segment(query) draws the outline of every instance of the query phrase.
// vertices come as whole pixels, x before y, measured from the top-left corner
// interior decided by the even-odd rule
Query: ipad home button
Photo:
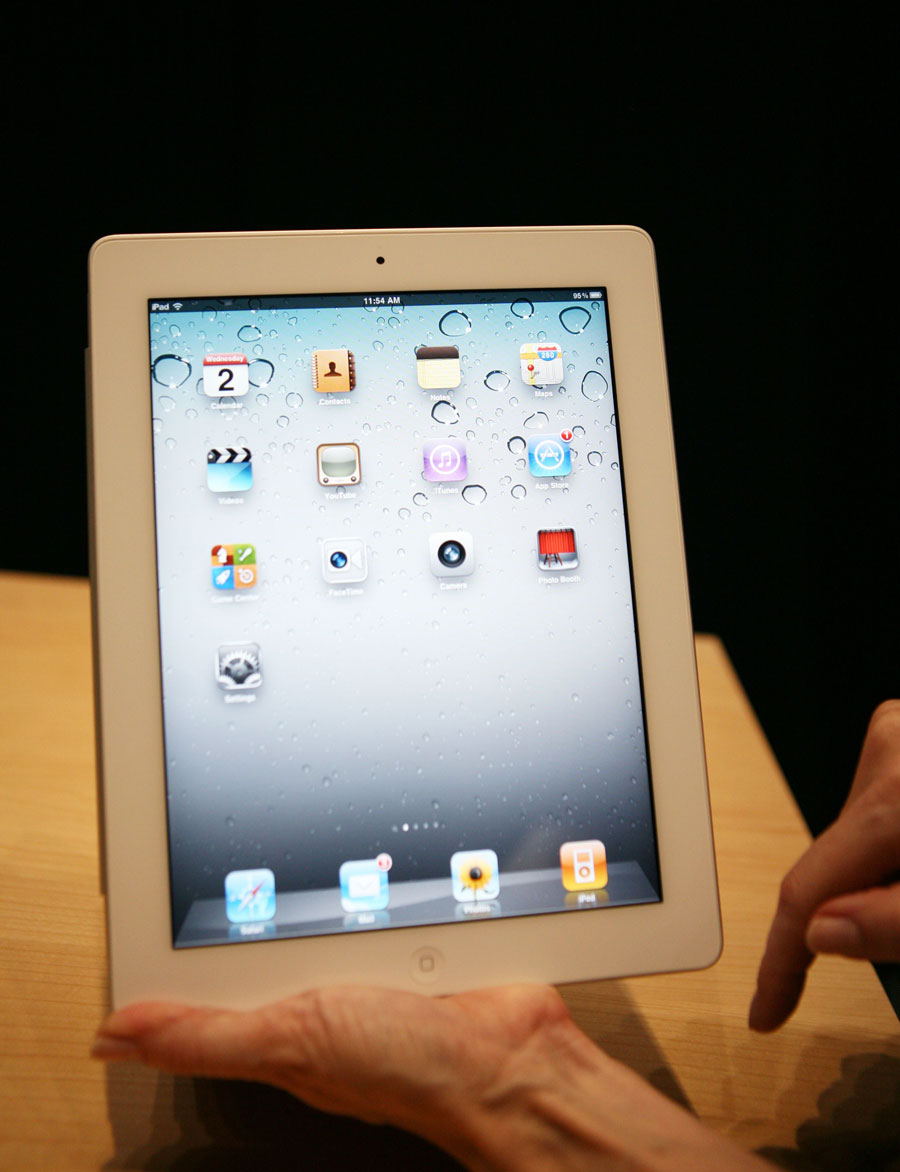
[[[437,950],[430,947],[424,947],[417,950],[412,954],[410,967],[413,979],[422,984],[430,984],[438,981],[443,965],[443,955]]]

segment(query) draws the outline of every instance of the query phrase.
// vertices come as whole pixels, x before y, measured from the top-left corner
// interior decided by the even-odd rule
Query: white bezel
[[[442,229],[108,237],[95,244],[90,259],[89,425],[91,438],[93,600],[99,759],[102,763],[101,810],[113,1005],[152,998],[249,1007],[319,984],[364,983],[439,993],[515,981],[563,982],[701,967],[713,963],[721,949],[721,930],[653,244],[645,232],[634,227],[560,227],[552,228]],[[147,302],[174,289],[184,297],[369,291],[374,287],[428,290],[597,286],[606,286],[612,311],[617,394],[663,901],[585,915],[549,914],[436,926],[175,950],[171,941],[157,596],[152,554],[155,547],[151,420],[148,404]]]

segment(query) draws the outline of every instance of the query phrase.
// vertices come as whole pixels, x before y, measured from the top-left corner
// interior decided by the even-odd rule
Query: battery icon
[[[589,291],[589,299],[602,299],[602,292],[598,291]]]

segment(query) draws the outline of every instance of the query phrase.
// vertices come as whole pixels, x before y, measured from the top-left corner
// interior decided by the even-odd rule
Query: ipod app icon
[[[563,887],[569,892],[603,889],[607,884],[608,880],[607,860],[604,844],[598,840],[585,840],[564,843],[560,849],[560,861]]]

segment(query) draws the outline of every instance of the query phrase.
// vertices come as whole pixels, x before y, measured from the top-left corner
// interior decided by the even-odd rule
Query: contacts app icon
[[[348,392],[354,389],[356,384],[355,361],[353,353],[347,349],[314,350],[312,361],[313,390],[322,393]]]

